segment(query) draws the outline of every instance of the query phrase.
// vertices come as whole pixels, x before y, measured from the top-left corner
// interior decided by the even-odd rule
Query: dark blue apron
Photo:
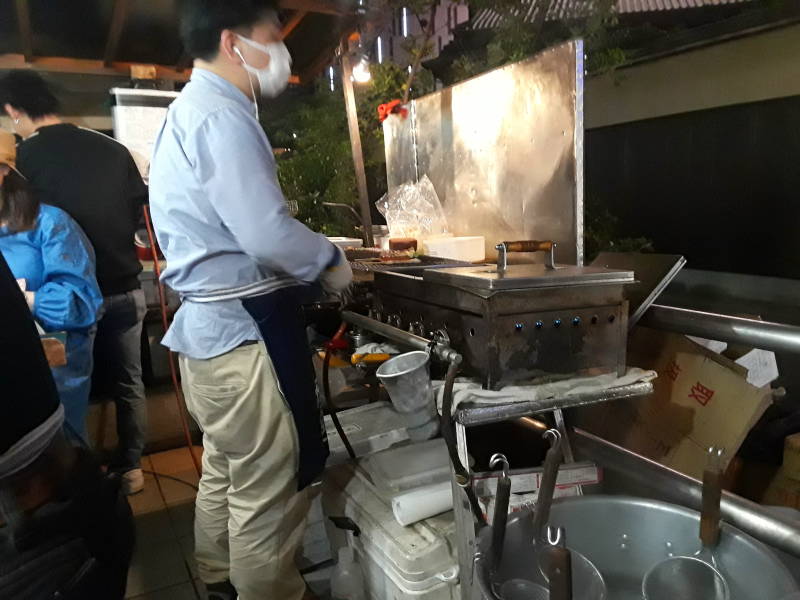
[[[243,306],[255,321],[262,336],[276,372],[281,390],[290,408],[298,435],[299,449],[298,489],[302,490],[319,477],[324,469],[329,452],[328,444],[316,389],[315,373],[307,340],[302,305],[309,291],[306,286],[294,286],[280,289],[267,294],[242,299]]]

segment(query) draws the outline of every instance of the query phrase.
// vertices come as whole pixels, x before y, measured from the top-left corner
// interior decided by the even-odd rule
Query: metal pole
[[[342,82],[350,138],[356,179],[359,197],[360,209],[364,240],[367,247],[373,247],[372,225],[363,151],[358,121],[357,109],[352,77],[352,67],[348,51],[347,41],[343,41],[341,48]]]
[[[342,319],[347,322],[358,327],[371,331],[398,343],[418,350],[427,351],[431,349],[435,355],[443,361],[460,363],[462,359],[461,355],[447,345],[424,338],[369,317],[350,311],[342,311]]]
[[[576,428],[571,439],[574,448],[608,469],[622,472],[642,486],[647,487],[676,502],[696,510],[700,510],[702,499],[702,484],[697,480],[623,448],[587,432]],[[723,492],[721,511],[724,520],[757,539],[800,558],[800,529],[797,522],[767,513],[760,505],[728,492]]]
[[[660,305],[652,305],[638,323],[647,327],[703,337],[709,339],[744,345],[767,350],[800,354],[800,327],[778,323]]]

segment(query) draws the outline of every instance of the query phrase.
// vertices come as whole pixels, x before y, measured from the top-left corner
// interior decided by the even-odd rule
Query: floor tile
[[[177,540],[178,536],[166,510],[137,515],[135,518],[136,540],[137,548],[142,546],[146,547],[155,545],[165,541]]]
[[[184,561],[180,546],[176,539],[168,539],[156,543],[140,540],[135,551],[129,574],[127,592],[130,597],[150,593],[191,581],[190,576]]]
[[[145,471],[145,487],[143,491],[128,497],[128,500],[134,515],[146,514],[165,510],[166,506],[163,499],[161,491],[154,476],[146,471],[152,471],[152,466],[149,457],[144,457],[142,461],[142,467]]]
[[[194,503],[185,503],[183,504],[176,504],[168,507],[167,509],[175,534],[179,538],[193,534],[194,528]]]
[[[194,467],[188,448],[174,450],[150,455],[154,471],[157,475],[164,501],[169,506],[182,504],[193,503],[196,495],[196,488],[199,478]],[[199,451],[195,451],[199,459]]]
[[[198,600],[195,588],[191,582],[187,582],[179,585],[140,595],[131,598],[131,600]]]
[[[181,548],[183,559],[189,570],[192,578],[197,578],[199,575],[197,571],[197,565],[194,556],[194,535],[188,535],[178,539],[178,543]]]

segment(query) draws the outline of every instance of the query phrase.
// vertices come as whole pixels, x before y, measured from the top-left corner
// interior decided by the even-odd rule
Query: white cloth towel
[[[658,376],[655,371],[630,367],[621,378],[614,373],[591,376],[583,376],[555,381],[524,385],[511,385],[495,391],[482,389],[481,384],[473,380],[457,379],[454,387],[453,410],[461,404],[467,402],[479,406],[537,401],[608,390],[615,388],[654,380]],[[435,381],[434,386],[437,399],[437,408],[441,414],[444,381]]]

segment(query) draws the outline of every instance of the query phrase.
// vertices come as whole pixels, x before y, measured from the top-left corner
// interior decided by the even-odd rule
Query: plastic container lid
[[[363,466],[376,487],[390,494],[432,484],[448,481],[450,476],[449,457],[444,440],[440,438],[382,451],[365,459]]]

